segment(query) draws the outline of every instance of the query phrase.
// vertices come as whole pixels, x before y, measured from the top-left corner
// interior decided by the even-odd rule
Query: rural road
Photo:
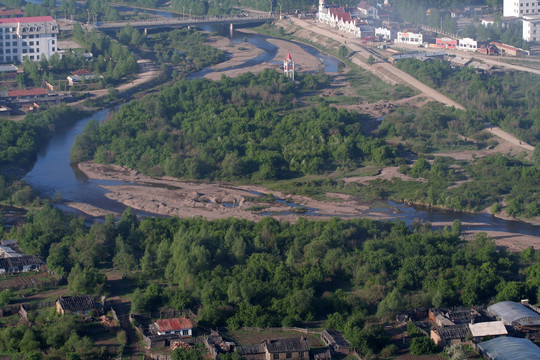
[[[452,106],[458,109],[465,110],[465,108],[450,98],[424,84],[403,71],[388,63],[381,62],[369,65],[362,60],[367,59],[371,54],[362,46],[358,43],[359,39],[350,34],[343,32],[337,33],[327,26],[323,24],[319,23],[315,26],[304,20],[295,18],[291,18],[292,22],[296,25],[337,41],[344,44],[347,39],[347,47],[355,53],[350,57],[354,63],[371,72],[384,81],[394,85],[397,83],[401,83],[409,85],[415,88],[421,92],[426,96],[431,98],[448,106]]]
[[[326,25],[319,23],[315,26],[307,21],[291,17],[291,21],[296,25],[339,42],[346,45],[354,52],[350,59],[362,68],[371,72],[386,82],[392,84],[401,83],[409,85],[419,90],[422,94],[448,106],[452,106],[458,109],[465,110],[463,106],[408,74],[389,63],[384,62],[380,62],[369,65],[362,60],[372,55],[364,47],[357,43],[358,39],[352,35],[344,32],[337,33]],[[498,127],[493,127],[488,123],[485,128],[494,135],[516,146],[529,151],[534,151],[534,147],[518,139],[511,134]],[[532,69],[520,66],[505,63],[504,65],[517,70],[540,74],[540,70]],[[496,61],[487,59],[491,62]],[[487,62],[485,59],[481,59]]]

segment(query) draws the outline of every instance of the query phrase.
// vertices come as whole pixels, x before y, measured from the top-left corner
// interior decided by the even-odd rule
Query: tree
[[[346,59],[348,58],[350,53],[348,48],[346,46],[342,45],[341,45],[338,50],[338,56],[342,59]]]
[[[410,348],[410,352],[415,355],[419,355],[430,354],[436,352],[437,348],[436,344],[434,342],[431,338],[427,337],[416,337],[418,338],[414,338],[411,344]]]
[[[105,289],[106,279],[106,275],[102,273],[96,268],[87,268],[83,269],[77,264],[71,271],[68,277],[68,289],[72,292],[78,294],[83,294],[102,295]]]
[[[367,62],[370,66],[371,65],[374,63],[375,63],[375,57],[374,59],[373,55],[370,55],[367,60]]]

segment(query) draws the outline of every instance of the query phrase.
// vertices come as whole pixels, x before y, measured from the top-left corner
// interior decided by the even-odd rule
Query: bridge
[[[232,30],[233,24],[238,25],[259,24],[279,18],[277,16],[268,14],[268,15],[233,16],[196,17],[186,18],[155,18],[143,20],[132,20],[108,22],[101,22],[96,24],[88,25],[87,28],[100,30],[104,32],[118,30],[128,25],[129,25],[135,28],[151,30],[152,29],[178,28],[185,27],[195,27],[205,25],[230,25]]]

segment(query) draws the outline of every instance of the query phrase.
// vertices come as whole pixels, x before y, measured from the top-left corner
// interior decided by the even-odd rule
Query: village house
[[[160,319],[151,325],[151,329],[155,334],[159,335],[163,335],[176,334],[183,338],[193,337],[193,323],[190,319],[184,318],[173,318],[171,319]]]
[[[491,337],[507,335],[508,333],[507,329],[502,321],[492,321],[488,322],[484,322],[472,324],[468,324],[471,335],[473,341],[477,341],[482,339],[488,336]]]
[[[442,347],[455,343],[464,343],[469,333],[469,329],[468,324],[460,324],[458,325],[454,325],[441,327],[437,326],[431,330],[430,335],[431,339],[435,342],[435,344]]]
[[[100,308],[91,295],[77,295],[75,296],[61,296],[56,302],[56,310],[58,314],[62,315],[66,314],[83,315],[90,315],[94,314],[97,315],[101,313]]]
[[[335,352],[340,353],[346,355],[350,355],[350,344],[340,332],[333,330],[324,330],[321,335],[321,339],[323,340],[325,344]]]
[[[298,338],[293,338],[269,340],[269,339],[263,341],[262,344],[265,351],[265,359],[268,360],[291,359],[298,359],[309,358],[309,351],[310,347],[306,338],[300,337]]]
[[[462,38],[464,39],[459,39],[458,44],[458,49],[464,51],[469,51],[476,52],[478,48],[478,42],[475,40],[471,38]]]
[[[5,274],[9,274],[25,272],[31,271],[38,270],[43,266],[43,261],[36,256],[26,255],[21,256],[4,258],[0,258],[0,275]]]
[[[438,327],[450,326],[458,324],[467,324],[472,322],[476,322],[476,319],[480,317],[481,315],[475,308],[471,307],[457,307],[455,308],[450,308],[430,309],[428,315],[431,322],[435,323]]]
[[[453,39],[445,37],[446,38],[437,38],[436,41],[436,48],[452,49],[456,49],[458,45],[458,41],[455,39]]]
[[[358,4],[357,8],[361,15],[365,17],[376,19],[378,19],[378,11],[377,7],[371,5],[367,2],[366,1],[362,1]]]

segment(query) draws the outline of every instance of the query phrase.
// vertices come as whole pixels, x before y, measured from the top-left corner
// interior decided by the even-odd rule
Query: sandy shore
[[[248,60],[260,55],[263,51],[247,42],[242,42],[238,44],[233,43],[229,38],[218,37],[213,39],[212,46],[227,52],[231,56],[229,60],[211,67],[216,71],[206,75],[205,78],[215,80],[219,80],[223,74],[229,77],[235,77],[247,72],[258,73],[268,68],[272,68],[278,70],[282,68],[282,63],[289,53],[294,58],[296,70],[304,72],[318,71],[323,65],[321,61],[316,57],[308,53],[299,46],[293,43],[287,41],[276,39],[268,39],[267,41],[279,47],[277,54],[271,61],[267,62],[247,68],[233,69],[224,71],[223,69],[227,69],[241,64]],[[250,30],[236,30],[240,33],[250,33]]]
[[[177,216],[183,218],[198,216],[211,220],[232,217],[257,221],[269,215],[279,220],[294,223],[300,216],[312,219],[328,219],[332,217],[351,218],[365,217],[377,220],[389,220],[395,217],[383,212],[365,212],[370,207],[357,201],[351,196],[343,194],[326,194],[335,201],[321,201],[302,196],[289,196],[257,186],[234,186],[225,183],[187,182],[168,177],[152,178],[133,170],[114,165],[102,165],[91,162],[79,163],[79,169],[92,179],[117,180],[127,182],[123,185],[102,186],[109,191],[106,196],[111,199],[122,203],[135,209],[166,216]],[[519,251],[530,246],[540,249],[540,237],[503,232],[491,231],[487,234],[494,239],[498,246],[506,247],[513,251]],[[306,208],[307,212],[295,212],[294,208],[284,203],[264,203],[255,201],[260,195],[271,193],[279,199],[286,199]],[[92,216],[102,216],[107,212],[82,204],[67,204]],[[451,223],[432,223],[433,226],[451,226]],[[463,223],[464,227],[474,227],[482,224]],[[473,235],[481,230],[466,231],[465,235]]]

